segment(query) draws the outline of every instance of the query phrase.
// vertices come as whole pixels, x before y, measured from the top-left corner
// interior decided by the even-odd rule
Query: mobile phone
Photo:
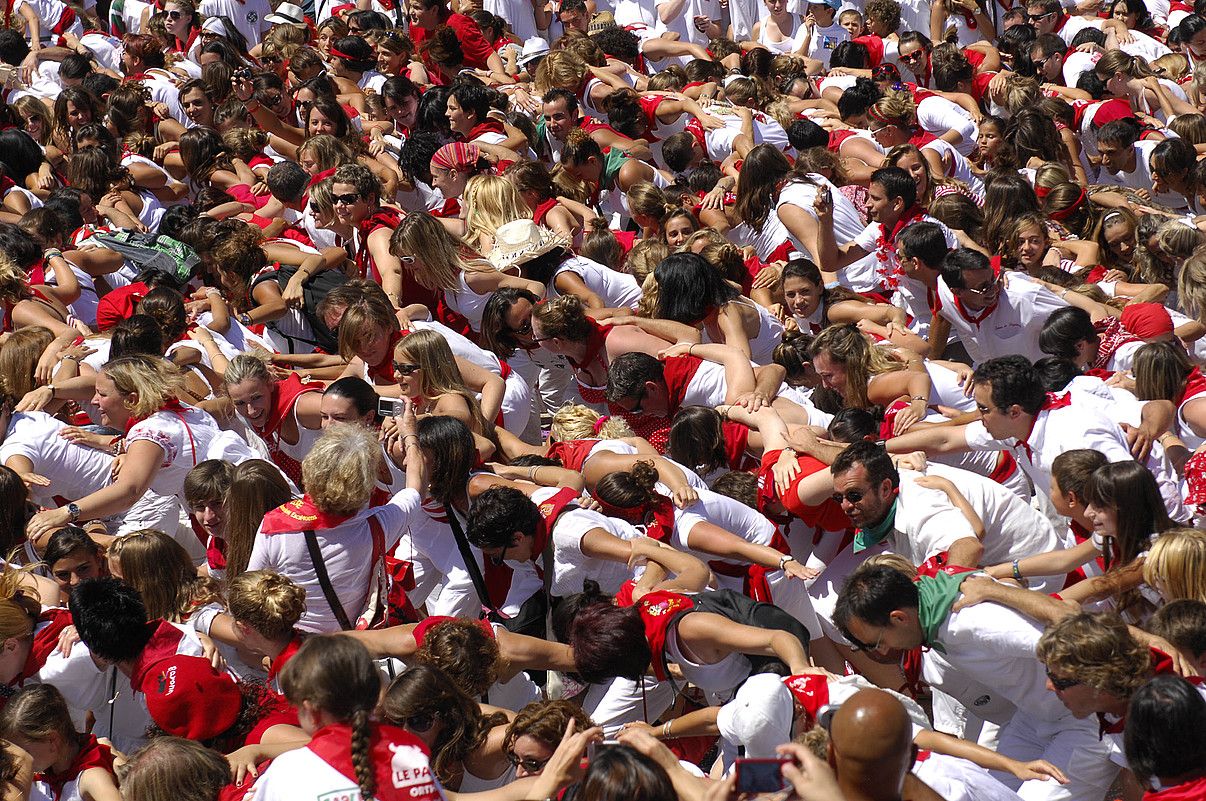
[[[821,189],[821,194],[826,204],[832,205],[832,189],[828,186],[826,186]]]
[[[739,758],[735,760],[736,788],[737,793],[772,793],[784,789],[785,781],[782,775],[782,766],[790,760],[781,758]]]
[[[816,716],[816,720],[817,724],[827,731],[829,731],[833,716],[840,707],[839,705],[831,704],[826,704],[819,709]]]
[[[588,744],[587,749],[587,755],[588,761],[593,761],[596,753],[599,748],[621,745],[617,739],[605,739],[601,741],[593,741]]]
[[[387,397],[379,397],[377,408],[378,415],[383,418],[402,415],[406,406],[403,400]]]

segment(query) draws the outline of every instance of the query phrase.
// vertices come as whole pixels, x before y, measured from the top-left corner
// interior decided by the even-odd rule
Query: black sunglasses
[[[1065,691],[1081,683],[1081,681],[1075,678],[1061,678],[1054,676],[1048,667],[1046,671],[1046,675],[1052,686],[1058,691]]]
[[[183,12],[177,10],[173,11],[165,11],[165,17],[169,19],[177,19],[183,17]]]
[[[392,365],[396,373],[405,376],[410,376],[422,369],[420,365],[409,363],[405,363],[393,362]]]
[[[358,193],[350,193],[346,194],[331,195],[332,205],[354,205],[360,199],[361,195]]]
[[[844,500],[854,504],[860,502],[866,496],[863,491],[852,490],[844,493],[840,492],[834,492],[831,497],[834,502],[839,504]]]
[[[1036,14],[1027,14],[1026,18],[1031,22],[1039,21],[1055,14],[1056,12],[1052,11]]]
[[[424,733],[430,730],[434,726],[436,719],[436,715],[432,713],[424,713],[410,716],[402,720],[402,727],[410,730],[416,733]]]
[[[529,319],[519,326],[519,327],[512,329],[511,333],[518,335],[528,335],[532,334],[533,328],[531,318]]]
[[[507,756],[512,765],[523,768],[527,773],[534,774],[543,770],[549,759],[540,760],[531,758],[521,758],[511,752]]]

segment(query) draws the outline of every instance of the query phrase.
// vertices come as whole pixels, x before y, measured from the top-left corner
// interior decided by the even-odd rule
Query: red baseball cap
[[[208,660],[197,656],[175,655],[154,665],[145,673],[140,689],[146,696],[148,711],[155,724],[169,734],[194,740],[206,740],[227,731],[238,719],[242,706],[242,694],[238,685],[232,677],[215,669]]]
[[[143,300],[149,291],[149,287],[144,282],[136,282],[126,286],[117,288],[106,294],[99,300],[96,316],[98,330],[108,330],[122,320],[130,318],[134,314],[137,304]]]

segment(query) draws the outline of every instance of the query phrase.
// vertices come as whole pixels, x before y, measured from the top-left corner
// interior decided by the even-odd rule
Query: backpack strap
[[[332,610],[343,631],[349,631],[353,628],[339,599],[332,585],[315,533],[314,529],[306,529],[304,533],[307,548],[319,582],[325,598]]]
[[[490,597],[486,583],[467,538],[453,508],[448,504],[444,504],[444,510],[458,548],[482,605],[487,610],[489,615],[499,620],[506,620],[508,616],[495,607]]]

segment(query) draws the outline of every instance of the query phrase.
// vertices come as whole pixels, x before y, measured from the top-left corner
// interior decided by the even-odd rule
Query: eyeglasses
[[[646,396],[646,391],[642,388],[641,393],[635,397],[635,402],[632,408],[626,411],[627,413],[637,415],[644,414],[643,403]]]
[[[512,765],[523,768],[526,773],[533,774],[541,772],[550,759],[541,760],[530,758],[522,758],[512,753],[508,753],[507,756]]]
[[[416,733],[424,733],[430,730],[434,725],[436,721],[436,715],[432,713],[424,713],[410,716],[402,720],[402,727],[410,730]]]
[[[516,328],[512,329],[511,333],[515,335],[521,335],[526,336],[531,335],[533,331],[532,319],[529,317],[526,321]]]
[[[888,629],[884,628],[880,630],[878,638],[873,646],[868,646],[867,644],[851,639],[855,646],[852,650],[858,651],[871,652],[878,651],[881,645],[887,630]]]
[[[983,298],[991,297],[997,293],[1001,287],[1002,278],[998,277],[990,283],[978,288],[964,288],[961,291]]]
[[[344,205],[349,206],[353,205],[359,201],[362,196],[358,193],[351,193],[347,194],[333,195],[331,200],[333,205]]]
[[[854,490],[844,492],[834,492],[831,497],[835,503],[841,504],[843,500],[847,501],[852,504],[860,503],[864,498],[866,494],[862,491]]]
[[[392,365],[395,372],[403,376],[410,376],[422,369],[420,365],[409,363],[405,363],[393,362]]]
[[[1065,691],[1081,683],[1080,680],[1073,678],[1062,678],[1054,676],[1049,667],[1046,671],[1046,675],[1053,688],[1058,691]]]

